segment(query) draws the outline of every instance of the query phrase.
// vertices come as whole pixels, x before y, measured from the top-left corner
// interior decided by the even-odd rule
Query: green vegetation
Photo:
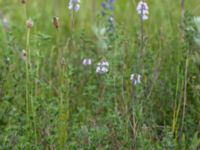
[[[198,0],[185,0],[185,15],[181,17],[181,0],[148,0],[149,12],[149,19],[144,22],[142,31],[140,18],[136,10],[139,0],[115,0],[113,11],[107,13],[114,18],[114,28],[113,32],[107,32],[108,22],[106,16],[101,16],[101,0],[81,0],[79,12],[68,10],[68,0],[28,0],[23,4],[18,0],[0,0],[0,124],[0,150],[96,150],[197,150],[200,145],[200,49],[198,42],[200,35],[200,28],[194,24],[194,17],[200,15],[200,4]],[[109,61],[109,72],[102,74],[96,74],[97,64],[101,61]],[[134,85],[130,79],[131,74],[141,74],[141,83]],[[92,59],[92,65],[84,66],[81,62],[86,58]],[[32,19],[33,27],[30,21],[28,28],[27,19]],[[55,27],[56,21],[59,21],[59,27]],[[52,21],[54,16],[59,17],[54,19],[54,25]]]

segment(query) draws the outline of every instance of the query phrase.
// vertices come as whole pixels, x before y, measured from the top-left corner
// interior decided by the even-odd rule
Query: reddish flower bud
[[[34,23],[33,23],[32,19],[29,19],[29,21],[28,19],[26,23],[27,27],[27,28],[31,29],[32,28]]]

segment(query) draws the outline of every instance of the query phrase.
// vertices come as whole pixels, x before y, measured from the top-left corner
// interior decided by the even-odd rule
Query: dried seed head
[[[28,19],[26,23],[27,27],[27,28],[31,29],[32,28],[34,23],[33,23],[32,19]]]
[[[58,29],[59,27],[59,18],[55,16],[54,18],[53,16],[53,21],[52,21],[55,28]]]
[[[62,57],[60,61],[60,63],[62,66],[66,65],[66,62],[64,57]]]
[[[21,3],[24,4],[26,3],[26,0],[21,0]]]
[[[27,60],[27,54],[26,50],[23,49],[20,55],[21,59],[25,61]]]

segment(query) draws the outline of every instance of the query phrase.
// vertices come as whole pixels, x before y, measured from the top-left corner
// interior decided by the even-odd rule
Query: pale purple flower
[[[96,73],[99,74],[103,74],[108,72],[109,70],[109,63],[105,60],[103,60],[97,64]]]
[[[7,17],[3,17],[2,20],[3,27],[7,29],[9,28],[9,22]]]
[[[85,66],[90,66],[92,64],[92,60],[90,58],[86,58],[82,60],[84,61],[81,63]]]
[[[131,80],[133,85],[136,85],[141,83],[141,75],[139,74],[131,74],[130,79]]]
[[[141,0],[138,4],[136,9],[138,13],[141,17],[141,18],[143,21],[148,19],[149,9],[148,5],[147,4],[144,0]]]
[[[77,12],[80,8],[80,0],[70,0],[68,6],[69,9],[74,11]]]

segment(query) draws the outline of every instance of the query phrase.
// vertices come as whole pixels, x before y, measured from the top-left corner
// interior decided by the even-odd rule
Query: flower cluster
[[[80,9],[80,0],[70,0],[68,6],[69,9],[76,12]]]
[[[133,85],[136,85],[141,83],[141,75],[139,74],[131,74],[130,79],[131,80]]]
[[[106,0],[104,3],[103,1],[101,5],[103,9],[101,12],[102,16],[104,17],[105,15],[106,19],[107,23],[108,21],[108,26],[107,31],[110,32],[108,31],[113,31],[114,27],[114,21],[112,13],[114,8],[113,4],[114,6],[114,0]]]
[[[109,68],[109,63],[105,60],[103,60],[97,64],[96,71],[97,74],[103,74],[108,72],[109,71],[108,66]]]
[[[89,58],[85,58],[82,63],[84,66],[90,66],[92,64],[92,60]]]
[[[141,17],[141,18],[143,21],[148,19],[149,9],[149,8],[146,2],[143,1],[145,0],[141,0],[138,4],[136,9],[138,13]]]
[[[101,4],[104,9],[107,10],[108,10],[112,11],[113,10],[113,6],[114,0],[106,0],[105,2],[101,2],[103,3]],[[103,11],[102,10],[102,12],[103,12]],[[102,15],[103,15],[103,14],[102,13]]]

